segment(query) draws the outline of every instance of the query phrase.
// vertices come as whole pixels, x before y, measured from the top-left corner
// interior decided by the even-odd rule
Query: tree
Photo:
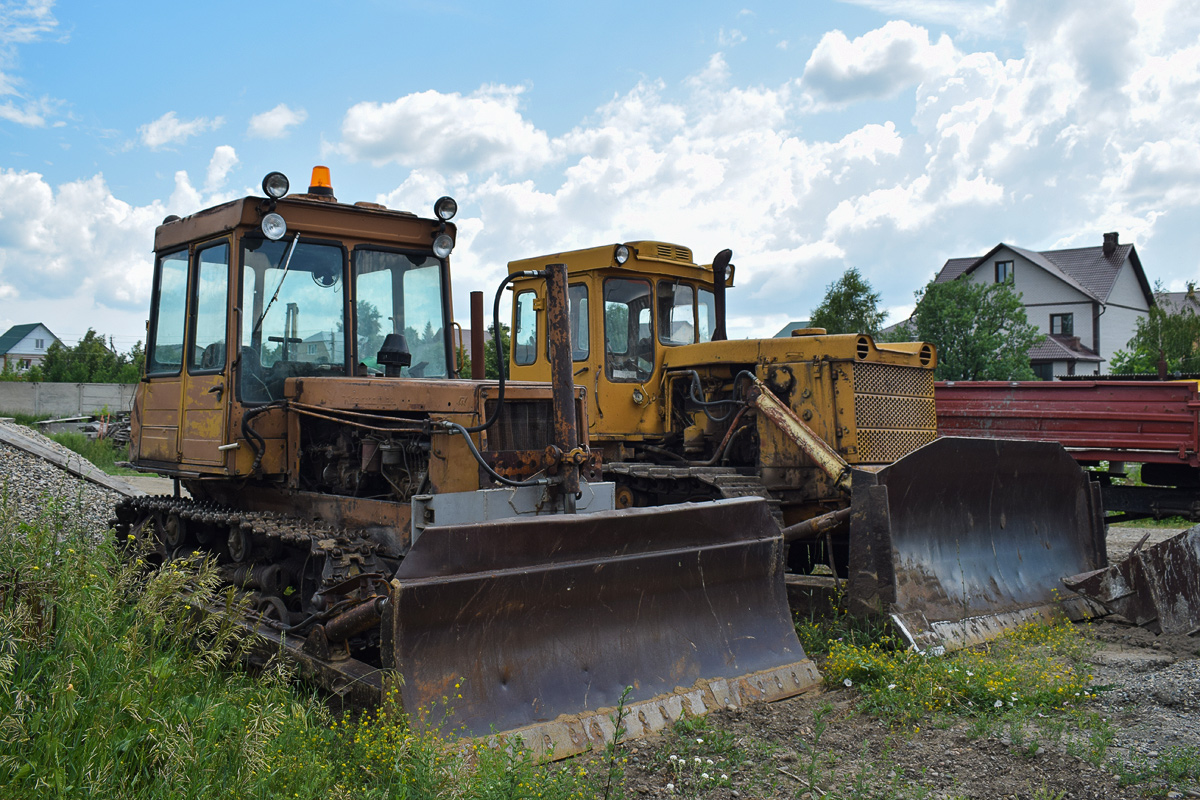
[[[68,346],[55,342],[51,344],[41,365],[30,370],[26,378],[31,381],[78,383],[137,383],[144,367],[145,354],[140,341],[134,345],[129,354],[118,353],[110,341],[106,344],[104,336],[89,328],[84,337],[74,346]]]
[[[484,351],[485,363],[485,377],[489,379],[498,379],[500,374],[497,359],[494,332],[494,325],[489,325],[486,338]],[[509,374],[508,363],[511,351],[511,340],[509,326],[501,323],[500,329],[501,333],[501,341],[504,352],[504,366],[506,379]]]
[[[1146,316],[1137,320],[1135,334],[1127,344],[1127,349],[1119,350],[1114,354],[1110,367],[1113,374],[1144,374],[1157,372],[1159,359],[1163,359],[1168,373],[1200,371],[1200,317],[1186,301],[1177,308],[1166,302],[1164,286],[1157,281],[1155,287],[1156,304]],[[1188,287],[1194,292],[1194,284]]]
[[[811,314],[810,326],[825,329],[831,334],[858,333],[877,334],[886,316],[886,312],[879,310],[877,306],[880,296],[861,275],[857,268],[850,268],[837,280],[828,285],[823,301]]]
[[[933,343],[938,349],[938,364],[935,375],[938,380],[1030,380],[1034,378],[1028,351],[1045,338],[1027,319],[1020,295],[1007,282],[992,284],[956,280],[942,283],[931,282],[915,294],[917,306],[912,317],[889,338],[893,341],[925,341]]]

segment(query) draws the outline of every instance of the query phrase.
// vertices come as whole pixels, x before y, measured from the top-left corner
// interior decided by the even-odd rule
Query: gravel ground
[[[107,530],[114,506],[121,497],[118,493],[77,477],[43,459],[0,442],[0,512],[7,519],[14,510],[16,520],[28,524],[47,517],[54,525],[64,528],[78,525],[98,539]],[[73,457],[79,457],[68,449],[30,429],[10,423],[0,423],[11,426],[21,433]]]

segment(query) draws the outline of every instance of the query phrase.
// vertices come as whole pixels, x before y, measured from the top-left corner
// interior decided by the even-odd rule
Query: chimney
[[[1118,244],[1118,232],[1111,232],[1103,234],[1103,253],[1106,258],[1112,256],[1116,249]]]

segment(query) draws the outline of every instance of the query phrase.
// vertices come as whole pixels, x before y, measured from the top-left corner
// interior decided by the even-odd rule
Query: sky
[[[725,247],[733,249],[738,284],[729,294],[730,336],[768,336],[811,311],[846,268],[857,267],[896,322],[910,314],[915,294],[949,258],[982,255],[1000,241],[1035,250],[1099,245],[1108,230],[1135,244],[1149,279],[1177,292],[1200,275],[1200,0],[993,0],[849,0],[842,2],[485,2],[324,1],[167,3],[0,0],[0,328],[39,320],[70,345],[93,327],[124,351],[145,336],[155,228],[167,214],[183,215],[260,190],[262,175],[279,169],[302,191],[315,164],[327,165],[340,201],[369,200],[429,217],[434,200],[449,193],[459,201],[458,240],[452,259],[455,317],[466,323],[471,289],[491,296],[509,260],[622,241],[654,239],[686,245],[703,264]]]

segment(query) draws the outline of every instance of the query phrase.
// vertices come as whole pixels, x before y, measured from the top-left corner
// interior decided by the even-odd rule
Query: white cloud
[[[214,193],[223,187],[230,171],[238,164],[239,160],[233,147],[228,145],[221,145],[215,149],[206,173],[205,193]]]
[[[736,28],[727,29],[721,28],[718,35],[718,44],[723,47],[729,47],[738,45],[744,43],[747,39],[746,35],[740,30]]]
[[[890,21],[881,28],[869,32],[851,41],[839,30],[830,31],[821,38],[805,66],[799,86],[812,100],[817,109],[845,104],[863,99],[892,97],[903,89],[916,84],[951,67],[958,56],[949,36],[943,35],[931,45],[927,30],[904,21]]]
[[[843,0],[843,1],[873,9],[889,17],[898,17],[953,27],[976,34],[996,36],[1003,30],[1002,23],[1007,0],[982,1],[978,0]]]
[[[307,112],[302,109],[293,110],[285,104],[281,103],[274,108],[251,117],[247,131],[247,135],[253,138],[278,139],[287,135],[291,129],[307,120]]]
[[[180,120],[175,111],[169,111],[153,122],[140,126],[138,130],[143,144],[153,150],[157,150],[169,145],[180,144],[190,137],[221,127],[224,121],[222,117],[210,119],[201,117],[187,121]]]
[[[350,107],[343,121],[340,151],[352,160],[367,160],[378,165],[393,162],[406,166],[433,168],[445,172],[538,169],[553,158],[547,135],[522,117],[518,109],[518,101],[523,89],[497,85],[484,87],[471,95],[445,94],[433,90],[407,95],[389,103],[363,102]]]
[[[159,202],[136,208],[112,196],[101,175],[51,188],[40,174],[0,169],[0,285],[22,303],[77,297],[90,297],[92,303],[142,314],[148,305],[152,231],[166,213]],[[76,319],[70,319],[67,329],[79,326]],[[45,320],[53,328],[52,320]]]

